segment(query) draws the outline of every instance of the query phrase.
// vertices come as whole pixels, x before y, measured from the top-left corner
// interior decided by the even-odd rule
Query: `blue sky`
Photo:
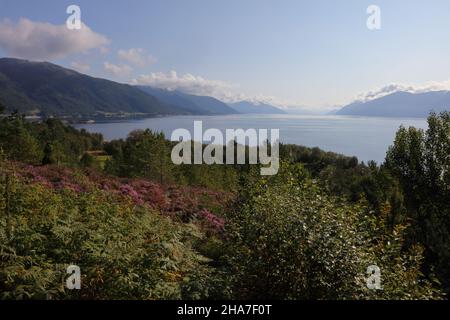
[[[35,60],[47,60],[83,71],[89,74],[123,82],[148,83],[157,86],[183,89],[192,93],[209,94],[226,100],[253,99],[286,105],[305,106],[322,110],[350,102],[356,97],[370,91],[375,95],[386,90],[385,86],[393,84],[392,88],[407,86],[411,89],[450,87],[450,1],[381,0],[311,1],[289,0],[276,1],[256,0],[225,1],[197,0],[139,0],[119,1],[109,0],[81,1],[43,0],[39,1],[19,0],[0,0],[0,56],[17,56]],[[71,47],[67,41],[52,39],[52,26],[64,26],[68,15],[65,8],[72,4],[80,5],[83,23],[90,28],[90,33],[74,39],[81,50]],[[381,8],[381,30],[369,30],[366,25],[367,16],[366,9],[373,3]],[[25,48],[20,33],[30,32],[36,43]],[[65,30],[55,36],[71,39],[67,32],[78,32]],[[25,18],[29,21],[19,27],[20,18]],[[37,28],[36,23],[49,23],[43,26]],[[44,42],[48,48],[39,48]]]

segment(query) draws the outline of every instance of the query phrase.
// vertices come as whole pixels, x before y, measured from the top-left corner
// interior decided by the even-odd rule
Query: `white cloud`
[[[149,75],[142,75],[135,79],[133,79],[131,83],[137,85],[145,85],[172,90],[179,90],[189,94],[202,95],[208,95],[216,97],[223,96],[230,94],[230,90],[234,85],[223,81],[206,79],[200,76],[196,76],[188,73],[183,75],[178,75],[176,71],[172,71],[167,74],[162,72],[147,74]]]
[[[100,53],[104,55],[109,53],[110,52],[110,48],[105,46],[101,46],[103,47],[100,47],[99,52],[100,50]]]
[[[132,80],[130,84],[137,85],[145,85],[158,88],[181,91],[189,94],[211,96],[227,103],[231,103],[245,100],[257,104],[269,104],[283,108],[295,105],[299,105],[279,99],[273,96],[261,95],[250,95],[242,93],[238,93],[239,85],[224,81],[207,79],[201,76],[197,76],[189,73],[180,76],[175,70],[168,73],[157,72],[146,75],[142,75]]]
[[[361,94],[356,97],[355,101],[365,102],[379,98],[400,91],[414,93],[419,93],[424,92],[446,90],[450,90],[450,80],[445,81],[440,81],[442,82],[434,81],[428,82],[424,84],[420,85],[415,85],[399,84],[393,83],[378,89],[369,91]]]
[[[90,65],[82,62],[75,61],[71,63],[71,67],[77,71],[82,73],[86,73],[90,71],[91,67]]]
[[[94,32],[87,25],[83,24],[81,30],[70,30],[64,25],[54,25],[49,23],[35,22],[25,18],[21,18],[16,25],[9,20],[3,20],[0,24],[0,48],[4,50],[9,56],[37,60],[47,60],[61,58],[77,53],[84,53],[92,49],[101,48],[109,44],[109,40],[104,36]]]
[[[124,64],[120,65],[116,65],[105,61],[103,65],[105,70],[115,76],[121,78],[123,78],[130,75],[133,69],[129,66]]]
[[[156,62],[155,58],[149,54],[144,49],[140,48],[132,48],[128,50],[119,50],[118,53],[118,57],[123,60],[135,66],[140,67],[144,67],[152,64]]]

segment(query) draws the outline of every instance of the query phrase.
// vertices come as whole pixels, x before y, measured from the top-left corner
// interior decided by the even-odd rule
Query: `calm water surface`
[[[388,146],[392,144],[396,131],[400,125],[409,126],[426,129],[427,125],[426,119],[413,119],[337,116],[273,115],[228,115],[224,116],[178,116],[105,123],[83,124],[76,125],[77,128],[84,128],[89,131],[102,133],[107,140],[125,138],[132,130],[149,128],[155,131],[162,131],[169,139],[173,130],[180,128],[188,129],[193,136],[193,120],[203,120],[203,131],[209,128],[216,128],[221,130],[225,136],[225,129],[247,129],[251,128],[260,129],[280,129],[280,138],[281,142],[321,148],[321,149],[358,157],[362,161],[374,160],[382,163]]]

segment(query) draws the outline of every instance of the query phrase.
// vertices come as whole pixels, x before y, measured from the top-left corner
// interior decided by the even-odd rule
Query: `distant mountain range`
[[[284,113],[275,107],[265,105],[255,105],[251,103],[243,102],[230,106],[212,97],[191,95],[178,91],[172,91],[142,86],[133,86],[93,77],[47,62],[38,62],[9,58],[0,58],[0,103],[6,106],[8,111],[16,110],[22,113],[46,116],[90,117],[133,116],[180,115],[220,115],[242,113]]]
[[[91,77],[47,62],[32,62],[25,60],[6,58],[0,58],[0,103],[6,106],[9,111],[17,110],[22,113],[48,116],[91,117],[114,117],[174,115],[220,115],[246,113],[253,114],[283,114],[287,112],[274,106],[267,104],[244,101],[227,104],[212,97],[191,95],[182,92],[143,86],[133,86],[103,79]],[[437,111],[450,110],[450,91],[434,91],[418,93],[413,93],[400,91],[369,101],[356,101],[333,113],[340,115],[374,116],[385,117],[427,117],[430,111]]]
[[[434,91],[419,93],[413,93],[400,91],[376,99],[365,102],[355,102],[350,104],[335,112],[335,114],[342,115],[374,116],[385,117],[427,117],[431,111],[439,112],[447,110],[450,110],[450,91]]]
[[[240,102],[230,103],[228,105],[240,113],[251,114],[286,114],[286,112],[274,106],[262,103],[255,103],[247,101],[238,101]]]
[[[234,114],[239,112],[217,99],[206,96],[200,96],[192,95],[177,91],[156,88],[144,86],[137,87],[146,93],[155,97],[160,101],[170,106],[173,106],[184,111],[184,112],[193,114],[214,115]]]

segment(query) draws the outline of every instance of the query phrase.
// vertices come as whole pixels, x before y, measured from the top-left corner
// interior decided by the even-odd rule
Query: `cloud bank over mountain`
[[[378,89],[369,91],[361,94],[357,96],[353,102],[366,102],[380,98],[391,94],[397,92],[420,93],[435,91],[440,91],[445,90],[450,91],[450,80],[445,81],[433,81],[420,85],[410,85],[393,83]]]
[[[163,89],[178,90],[191,94],[216,96],[225,94],[234,86],[231,84],[223,81],[206,79],[206,78],[188,73],[180,76],[177,72],[172,70],[168,73],[159,72],[146,75],[141,75],[131,81],[132,84],[137,85],[144,85]]]
[[[239,92],[239,84],[218,80],[207,79],[207,78],[189,73],[181,75],[173,70],[167,73],[161,72],[151,73],[134,78],[130,83],[134,85],[147,86],[163,89],[172,90],[177,90],[189,94],[205,96],[210,96],[228,103],[233,103],[243,101],[247,101],[257,105],[260,104],[268,104],[283,108],[294,105],[273,96],[246,94]]]
[[[105,71],[114,76],[118,78],[123,78],[128,76],[132,73],[133,69],[133,68],[125,64],[123,64],[119,65],[108,62],[104,62],[103,66]]]

